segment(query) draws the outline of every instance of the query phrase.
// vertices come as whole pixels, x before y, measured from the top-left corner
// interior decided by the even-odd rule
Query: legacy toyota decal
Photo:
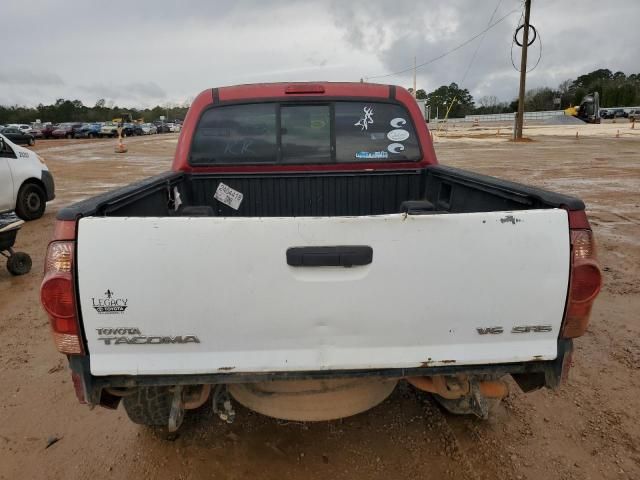
[[[128,306],[128,298],[120,298],[116,297],[114,292],[107,288],[103,298],[92,297],[92,306],[99,314],[123,314]]]

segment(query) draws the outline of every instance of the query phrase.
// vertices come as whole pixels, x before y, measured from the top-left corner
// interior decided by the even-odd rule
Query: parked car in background
[[[52,138],[66,138],[70,139],[74,138],[76,131],[82,127],[83,123],[61,123],[52,133]]]
[[[613,112],[610,110],[605,109],[601,109],[600,111],[600,115],[601,119],[610,119],[614,118],[613,116]]]
[[[41,129],[36,127],[33,127],[27,132],[34,136],[34,138],[39,139],[43,138],[44,135],[43,134]]]
[[[626,118],[628,117],[628,113],[622,108],[617,108],[619,109],[615,109],[612,111],[613,117],[611,118]]]
[[[102,125],[99,123],[85,123],[82,127],[75,131],[74,138],[98,138]]]
[[[176,123],[172,123],[168,124],[170,132],[175,133],[179,133],[181,130],[181,125]]]
[[[140,135],[144,135],[144,132],[141,124],[133,124],[133,135],[140,136]]]
[[[35,145],[35,138],[32,134],[13,126],[9,126],[4,128],[1,133],[8,139],[12,142],[16,144],[25,144],[31,146]]]
[[[135,125],[131,123],[123,123],[122,126],[122,136],[130,137],[135,135]]]
[[[27,124],[10,124],[9,127],[17,128],[26,133],[30,133],[31,129],[31,126]]]
[[[636,109],[631,109],[628,114],[628,117],[630,121],[640,121],[640,108],[634,108]]]
[[[169,125],[162,122],[157,122],[159,123],[155,123],[155,124],[157,131],[158,134],[167,133],[171,132],[170,131]]]
[[[53,178],[43,160],[34,152],[19,146],[4,134],[0,134],[0,213],[14,210],[19,217],[25,220],[33,220],[41,217],[44,213],[47,201],[52,200],[55,196]]]
[[[48,124],[43,126],[40,130],[41,133],[43,138],[48,139],[53,137],[53,131],[57,129],[59,125],[50,124]]]
[[[141,128],[144,135],[158,134],[157,133],[157,129],[155,125],[151,123],[146,123],[141,125]]]
[[[100,136],[98,137],[116,137],[117,135],[117,124],[116,124],[112,122],[107,122],[102,125],[98,135]]]

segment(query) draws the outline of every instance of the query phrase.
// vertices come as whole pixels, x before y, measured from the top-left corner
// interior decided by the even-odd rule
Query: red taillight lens
[[[566,314],[562,336],[566,338],[574,338],[582,335],[586,332],[593,302],[600,290],[602,282],[602,275],[597,260],[595,244],[591,230],[571,230],[571,239],[572,251],[570,288]]]
[[[83,354],[83,349],[80,337],[75,305],[75,298],[73,276],[73,261],[74,243],[70,241],[59,241],[50,243],[45,260],[45,276],[41,286],[41,302],[49,317],[55,343],[59,351],[66,354]]]
[[[587,302],[594,299],[600,290],[601,282],[601,273],[597,264],[593,262],[580,264],[574,266],[572,274],[571,297],[571,301],[575,303]]]
[[[75,316],[72,279],[69,274],[54,274],[45,278],[41,287],[41,300],[45,309],[49,314],[59,318],[67,319]]]

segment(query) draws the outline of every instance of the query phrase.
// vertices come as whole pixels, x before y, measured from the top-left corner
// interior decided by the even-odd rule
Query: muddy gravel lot
[[[114,140],[39,141],[35,149],[45,158],[56,180],[57,196],[42,219],[27,224],[19,234],[16,247],[33,255],[33,272],[17,279],[0,270],[0,479],[30,478],[98,479],[105,478],[235,479],[239,478],[382,479],[411,478],[518,479],[640,479],[640,213],[640,131],[602,125],[581,127],[578,139],[576,127],[528,129],[529,142],[515,144],[508,139],[509,128],[453,130],[436,138],[436,150],[442,163],[579,196],[585,201],[596,236],[605,277],[604,289],[596,303],[588,333],[577,341],[569,382],[557,391],[543,390],[524,395],[513,385],[511,396],[485,421],[446,414],[427,396],[402,384],[386,402],[363,414],[340,421],[307,424],[273,420],[238,407],[238,417],[232,425],[223,424],[207,407],[191,413],[177,436],[170,439],[129,422],[123,410],[90,409],[77,403],[64,357],[57,353],[49,336],[48,321],[39,304],[39,288],[45,250],[57,211],[67,204],[169,169],[177,138],[174,134],[129,139],[129,153],[114,154]]]

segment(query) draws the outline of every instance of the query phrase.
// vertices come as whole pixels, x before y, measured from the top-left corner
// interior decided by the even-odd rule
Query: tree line
[[[143,119],[148,122],[156,120],[162,115],[167,119],[184,119],[189,105],[169,105],[143,109],[131,108],[124,108],[107,102],[103,99],[99,99],[93,107],[86,106],[79,100],[58,99],[54,104],[48,105],[40,104],[36,107],[29,107],[16,105],[12,106],[0,106],[0,124],[17,123],[24,123],[28,124],[38,119],[44,122],[51,122],[55,124],[63,122],[94,122],[105,121],[121,117],[123,113],[131,114],[133,119]]]
[[[585,94],[599,92],[601,107],[625,107],[640,106],[640,73],[627,75],[620,71],[614,73],[608,69],[599,69],[576,78],[563,81],[557,88],[542,87],[529,90],[525,93],[525,111],[539,111],[564,109],[571,106],[579,105]],[[517,98],[510,102],[500,102],[496,96],[482,96],[476,102],[467,89],[460,88],[456,83],[441,86],[428,94],[423,88],[416,91],[416,99],[426,99],[432,110],[434,116],[437,108],[441,119],[455,99],[453,106],[449,113],[449,117],[462,117],[468,114],[512,113],[518,110],[518,103]]]
[[[600,69],[563,82],[556,88],[542,87],[527,91],[525,97],[525,111],[556,110],[579,104],[584,95],[598,91],[601,107],[623,107],[640,106],[640,73],[627,75],[620,71],[614,73],[608,69]],[[79,100],[58,99],[54,104],[48,105],[39,104],[37,107],[15,106],[0,106],[0,124],[15,123],[30,123],[38,119],[44,122],[58,123],[67,121],[80,122],[90,122],[103,121],[121,117],[122,113],[130,113],[134,119],[143,118],[147,121],[153,121],[164,115],[168,119],[184,118],[188,109],[188,104],[159,106],[143,109],[122,108],[107,102],[103,99],[98,100],[93,107],[86,106]],[[461,117],[468,114],[510,113],[516,111],[518,106],[517,98],[510,102],[499,101],[496,96],[483,96],[476,101],[467,89],[463,89],[455,83],[439,87],[428,94],[424,89],[418,89],[415,96],[419,99],[426,99],[434,116],[437,108],[440,118],[444,117],[447,109],[453,104],[448,117]]]

